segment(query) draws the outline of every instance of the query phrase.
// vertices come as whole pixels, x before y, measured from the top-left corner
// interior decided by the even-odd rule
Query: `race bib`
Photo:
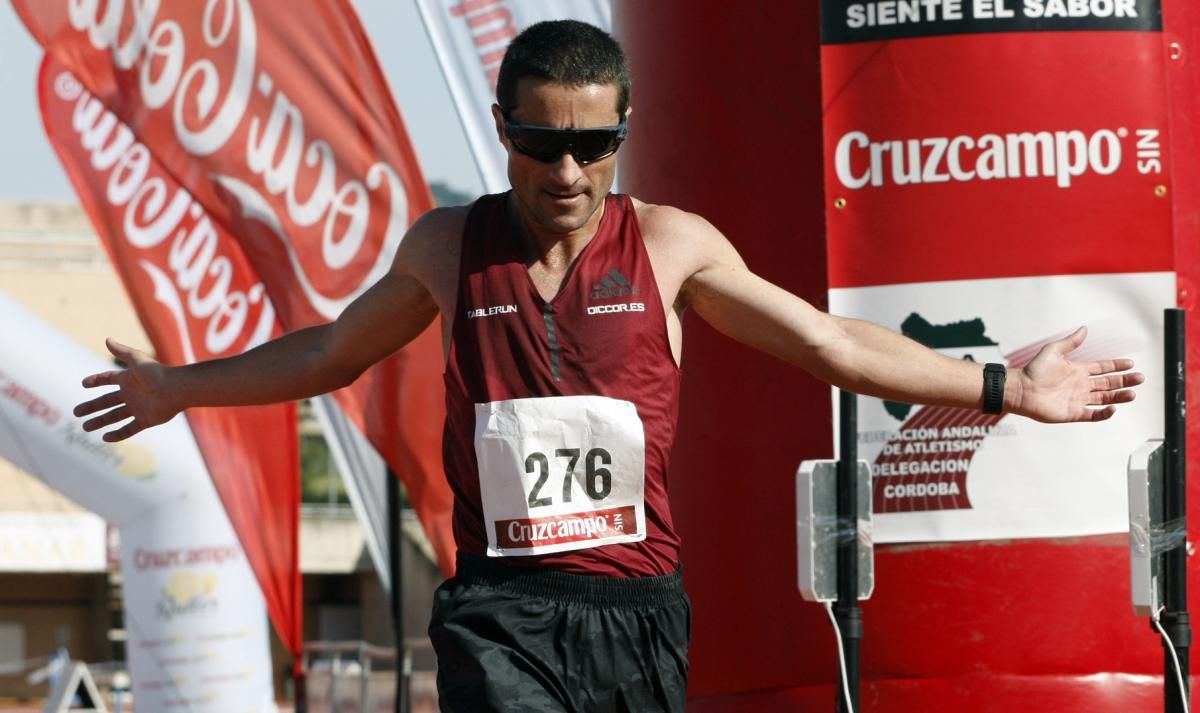
[[[553,553],[645,539],[644,489],[645,475],[645,434],[634,403],[597,396],[569,396],[510,400],[476,404],[475,448],[478,462],[483,512],[488,535],[488,556],[502,556]]]

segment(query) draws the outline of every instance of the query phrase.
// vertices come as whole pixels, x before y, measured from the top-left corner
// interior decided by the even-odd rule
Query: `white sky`
[[[428,182],[442,181],[456,190],[477,196],[483,189],[413,0],[353,0],[387,77]],[[74,200],[74,193],[43,133],[36,98],[36,76],[42,53],[7,0],[0,0],[0,133],[0,200]]]

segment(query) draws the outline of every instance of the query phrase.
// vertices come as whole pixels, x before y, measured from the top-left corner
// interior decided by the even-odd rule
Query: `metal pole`
[[[294,709],[296,713],[307,713],[306,674],[308,667],[308,657],[307,652],[302,654],[302,664],[297,668],[294,663],[292,673],[293,679]]]
[[[1165,393],[1164,432],[1165,469],[1164,520],[1186,531],[1186,403],[1185,310],[1172,308],[1164,310],[1165,342]],[[1179,663],[1186,695],[1190,699],[1190,675],[1189,652],[1191,633],[1187,608],[1186,560],[1186,538],[1181,538],[1177,546],[1167,551],[1163,557],[1166,611],[1161,620]],[[1169,646],[1164,641],[1164,709],[1169,713],[1182,713],[1185,709],[1175,677],[1174,664]]]
[[[845,683],[849,689],[853,710],[859,711],[859,643],[863,634],[862,612],[858,605],[858,526],[857,431],[856,394],[841,390],[839,404],[839,460],[837,470],[837,591],[836,616],[841,634],[846,662]],[[842,713],[849,713],[845,698],[838,690],[838,710]]]
[[[405,695],[404,705],[406,711],[410,711],[412,706],[411,693],[411,686],[413,667],[412,661],[413,647],[406,643],[404,647],[404,655],[402,667],[402,675],[405,685],[404,689]]]
[[[359,702],[360,710],[364,712],[368,710],[369,696],[369,681],[371,673],[371,656],[365,642],[360,642],[358,654],[360,666],[359,673],[360,678],[359,683]]]
[[[405,702],[407,685],[399,664],[403,659],[405,647],[404,640],[402,584],[403,579],[401,571],[402,559],[401,549],[402,543],[400,521],[399,491],[398,480],[394,472],[388,467],[386,474],[387,517],[388,523],[388,562],[391,586],[390,601],[396,652],[396,683],[394,709],[395,713],[407,713]]]
[[[337,697],[337,685],[341,667],[341,655],[340,651],[334,651],[331,661],[331,673],[329,693],[329,699],[332,705],[336,705]]]

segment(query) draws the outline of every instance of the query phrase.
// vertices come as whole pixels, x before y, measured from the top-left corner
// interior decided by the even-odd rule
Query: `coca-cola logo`
[[[275,326],[275,312],[262,284],[251,275],[239,274],[234,264],[244,264],[231,239],[222,235],[202,206],[158,169],[147,147],[134,139],[133,133],[68,73],[60,71],[53,80],[54,95],[73,104],[71,126],[92,170],[108,176],[99,197],[106,201],[116,237],[134,252],[136,263],[151,279],[154,297],[170,314],[179,338],[180,355],[186,362],[222,355],[237,347],[248,350],[269,338]]]
[[[259,66],[259,27],[249,0],[207,0],[199,17],[184,22],[164,15],[167,6],[158,0],[68,0],[70,26],[85,35],[93,48],[109,53],[129,92],[139,97],[141,106],[126,96],[121,100],[139,113],[139,134],[157,151],[162,133],[141,134],[141,125],[169,126],[171,139],[192,157],[207,157],[205,178],[216,182],[239,201],[243,218],[255,219],[270,229],[287,253],[290,270],[314,310],[327,320],[335,317],[346,304],[384,274],[409,222],[408,194],[400,177],[389,163],[375,158],[390,129],[354,115],[335,122],[324,115],[344,108],[295,102],[268,68]],[[322,114],[321,127],[343,128],[340,143],[310,133],[307,109]],[[173,15],[196,14],[195,4],[170,4]],[[308,98],[325,95],[293,83]]]

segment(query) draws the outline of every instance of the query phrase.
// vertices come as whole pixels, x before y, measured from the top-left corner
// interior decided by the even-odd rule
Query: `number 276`
[[[612,492],[612,475],[609,469],[601,466],[611,466],[611,454],[603,448],[591,448],[584,457],[585,473],[584,486],[589,497],[594,500],[604,499]],[[538,478],[528,496],[528,504],[531,508],[551,505],[553,501],[552,497],[541,497],[541,492],[550,477],[550,467],[548,455],[540,452],[534,452],[525,459],[526,472],[530,474],[538,473]],[[572,502],[574,470],[580,458],[581,448],[564,448],[555,450],[555,457],[567,461],[562,484],[562,502]]]

